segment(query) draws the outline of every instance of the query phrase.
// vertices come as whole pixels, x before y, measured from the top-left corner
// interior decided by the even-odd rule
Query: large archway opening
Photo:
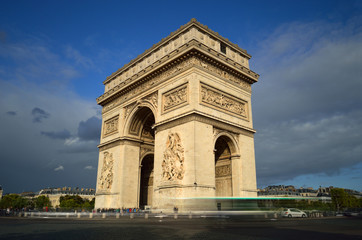
[[[231,154],[232,156],[231,147],[231,139],[226,136],[220,136],[217,140],[215,144],[215,180],[216,194],[215,192],[216,197],[233,197],[232,182],[232,173]]]
[[[135,138],[136,138],[140,145],[139,174],[139,182],[138,186],[139,190],[138,201],[138,207],[143,209],[147,206],[152,206],[153,188],[153,180],[154,158],[153,151],[154,153],[154,143],[155,133],[153,127],[155,123],[155,118],[152,110],[148,107],[142,106],[144,107],[138,107],[131,120],[129,127],[129,134]]]
[[[143,209],[147,206],[148,206],[152,205],[153,187],[153,180],[154,160],[154,156],[155,155],[151,154],[146,156],[142,159],[141,165],[141,169],[140,190],[140,200],[139,207]]]

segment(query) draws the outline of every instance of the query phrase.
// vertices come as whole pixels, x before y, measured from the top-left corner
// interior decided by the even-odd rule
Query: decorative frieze
[[[218,64],[214,63],[214,64],[207,62],[207,61],[194,56],[188,58],[180,59],[169,66],[167,66],[164,71],[158,74],[154,74],[153,77],[148,80],[125,92],[120,96],[114,99],[103,107],[103,113],[104,113],[120,105],[126,101],[154,87],[160,83],[173,76],[194,66],[200,68],[225,80],[243,89],[248,92],[251,92],[251,84],[239,77],[234,74],[229,73],[229,71],[225,67],[217,66]],[[118,91],[130,84],[132,79],[122,82],[113,89],[114,92]],[[98,101],[108,96],[112,91],[110,91],[98,98]]]
[[[209,63],[204,60],[197,58],[196,64],[206,70],[216,75],[237,85],[245,90],[249,92],[251,92],[251,84],[238,77],[233,74],[229,73],[229,72],[222,69],[221,68]]]
[[[231,166],[229,163],[228,165],[218,166],[215,168],[215,177],[231,176],[230,175],[232,174],[231,170]]]
[[[114,134],[118,132],[118,125],[119,117],[118,115],[114,117],[110,119],[109,119],[104,122],[103,137],[106,137],[110,135]]]
[[[183,105],[187,104],[188,100],[188,84],[186,83],[182,85],[163,94],[162,97],[162,102],[163,106],[162,108],[163,112],[166,112],[171,110],[182,105]]]
[[[103,161],[100,178],[99,179],[99,189],[102,190],[106,190],[106,191],[111,189],[113,182],[113,166],[114,162],[113,158],[113,154],[108,152],[104,152]]]
[[[165,181],[169,181],[182,180],[184,176],[184,149],[182,146],[181,139],[178,133],[169,133],[166,144],[166,150],[164,151],[162,165],[162,180]]]
[[[201,103],[203,103],[210,106],[216,107],[222,110],[235,114],[240,117],[247,118],[247,109],[246,111],[247,106],[246,101],[239,99],[221,91],[213,88],[204,84],[201,84],[201,90],[200,99]]]

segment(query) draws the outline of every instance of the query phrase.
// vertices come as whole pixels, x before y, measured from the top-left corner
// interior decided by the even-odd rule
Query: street
[[[40,218],[1,217],[0,220],[0,239],[102,239],[211,239],[320,239],[362,239],[362,218],[348,218],[344,217],[303,219],[263,219],[217,218],[195,218],[191,219],[185,218],[176,219],[170,218],[152,218],[146,219],[142,218],[98,219],[90,219]]]

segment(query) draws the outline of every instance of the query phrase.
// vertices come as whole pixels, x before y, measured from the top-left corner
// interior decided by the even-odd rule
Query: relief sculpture
[[[184,86],[179,87],[176,89],[163,95],[163,111],[167,111],[177,106],[187,102],[188,94],[187,89],[187,85],[182,85]]]
[[[155,108],[156,109],[157,109],[157,105],[158,93],[156,92],[144,98],[144,100],[149,101]]]
[[[106,152],[104,152],[103,165],[102,164],[101,175],[99,181],[99,185],[100,189],[105,190],[110,190],[112,186],[113,180],[113,166],[114,160],[113,162],[113,157],[112,153]]]
[[[106,121],[105,120],[104,127],[104,137],[106,137],[107,136],[115,133],[118,132],[118,118],[119,120],[118,116],[117,116],[113,118]]]
[[[201,101],[203,102],[233,113],[246,118],[247,117],[246,112],[246,107],[244,102],[238,101],[227,95],[218,91],[213,90],[204,86],[201,86]]]
[[[184,150],[182,146],[180,137],[178,133],[169,133],[166,144],[166,150],[165,150],[163,155],[162,170],[162,180],[167,181],[182,180],[184,176]]]
[[[215,172],[215,177],[228,176],[232,175],[231,174],[231,169],[230,165],[223,165],[225,166],[220,166],[216,167]]]

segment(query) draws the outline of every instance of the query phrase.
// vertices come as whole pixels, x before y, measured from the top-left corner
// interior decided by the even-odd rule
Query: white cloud
[[[64,167],[60,165],[60,166],[54,169],[54,171],[63,171],[64,169]]]
[[[83,66],[83,67],[88,68],[94,67],[92,60],[84,56],[77,50],[70,46],[67,46],[65,49],[66,56],[71,59],[75,61],[76,64]]]
[[[84,169],[87,170],[93,170],[96,169],[92,166],[85,166]]]

